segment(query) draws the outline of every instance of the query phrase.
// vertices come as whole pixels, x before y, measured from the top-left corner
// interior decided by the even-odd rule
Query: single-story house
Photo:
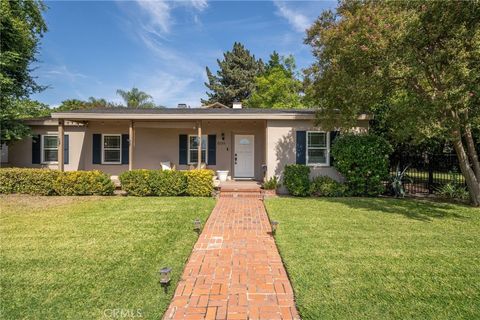
[[[138,169],[160,169],[160,162],[169,162],[179,170],[206,167],[213,170],[228,170],[231,179],[249,179],[260,180],[274,176],[281,177],[285,164],[299,163],[311,166],[313,176],[325,175],[338,179],[342,178],[331,165],[330,144],[337,132],[327,132],[314,125],[315,111],[307,109],[292,110],[232,108],[215,106],[208,108],[171,108],[145,109],[111,108],[57,112],[46,118],[26,120],[33,132],[33,137],[16,142],[9,146],[8,165],[18,167],[49,168],[63,170],[99,170],[112,175],[117,175],[127,170]],[[369,117],[359,116],[356,130],[363,131],[368,129]]]

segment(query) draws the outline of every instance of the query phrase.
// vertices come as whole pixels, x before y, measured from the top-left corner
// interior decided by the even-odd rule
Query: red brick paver
[[[270,233],[270,225],[262,201],[254,198],[220,197],[193,250],[164,319],[300,319],[294,304],[293,292],[274,241]]]

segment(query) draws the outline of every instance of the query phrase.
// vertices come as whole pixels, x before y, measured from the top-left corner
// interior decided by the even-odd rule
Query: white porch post
[[[59,119],[58,124],[58,170],[63,171],[64,171],[64,121],[63,119]]]
[[[130,172],[133,168],[134,155],[135,139],[135,135],[134,124],[133,120],[131,120],[129,126],[129,170]]]
[[[202,124],[200,120],[197,125],[198,148],[198,152],[197,154],[198,158],[197,165],[197,169],[201,169],[201,162],[202,156],[201,158],[202,152]]]

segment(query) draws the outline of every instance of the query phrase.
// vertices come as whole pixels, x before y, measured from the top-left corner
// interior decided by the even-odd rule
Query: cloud
[[[274,0],[274,4],[277,8],[276,14],[286,19],[295,31],[303,33],[311,24],[310,20],[307,16],[288,7],[286,3],[282,1],[278,1]]]
[[[55,66],[51,66],[44,71],[40,71],[40,75],[46,78],[63,78],[71,82],[75,82],[79,79],[84,79],[89,77],[81,73],[72,71],[65,65],[53,65]]]
[[[170,26],[172,22],[171,13],[171,6],[165,1],[135,1],[145,15],[149,17],[149,25],[155,29],[160,28],[161,33],[168,33],[170,30]]]

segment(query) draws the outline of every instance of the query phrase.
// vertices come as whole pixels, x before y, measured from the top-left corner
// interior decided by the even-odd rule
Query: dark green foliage
[[[291,195],[304,197],[310,195],[310,177],[309,179],[310,171],[310,167],[303,165],[295,164],[285,165],[283,183],[286,188]]]
[[[331,152],[335,159],[335,166],[342,175],[346,178],[349,191],[352,195],[362,195],[375,196],[380,194],[385,190],[381,182],[388,177],[388,168],[389,162],[388,158],[392,151],[390,144],[383,138],[369,134],[346,134],[337,138],[332,148]]]
[[[218,102],[230,107],[234,101],[242,102],[250,97],[255,88],[255,78],[263,72],[264,66],[262,61],[255,58],[241,43],[235,42],[232,51],[225,52],[223,60],[217,60],[219,68],[215,76],[208,67],[206,69],[208,80],[205,84],[209,91],[207,94],[208,99],[202,101],[202,103],[207,104]]]
[[[100,195],[112,195],[115,187],[109,176],[101,171],[95,170],[91,171],[81,171],[61,172],[54,183],[54,188],[57,195],[66,196]]]
[[[262,186],[264,190],[276,190],[279,186],[280,188],[280,184],[277,177],[275,176],[272,177],[264,182]]]
[[[337,197],[346,196],[347,192],[347,186],[327,176],[320,176],[313,179],[311,183],[310,191],[311,195],[323,197]]]
[[[169,171],[138,169],[124,172],[119,176],[122,186],[122,190],[126,191],[129,195],[138,196],[178,196],[182,195],[197,196],[211,196],[213,189],[213,171],[209,170],[176,171],[174,170]]]
[[[180,195],[185,194],[187,187],[187,180],[186,176],[183,172],[174,170],[153,171],[149,177],[149,185],[154,195],[163,196],[176,196]]]
[[[29,134],[29,129],[20,120],[23,114],[18,105],[19,101],[27,99],[31,93],[42,91],[43,87],[37,84],[31,73],[32,69],[32,63],[36,61],[36,56],[40,39],[46,30],[46,25],[41,13],[47,8],[42,1],[17,1],[1,0],[0,11],[0,32],[1,36],[0,47],[0,108],[1,143],[18,140]]]
[[[92,195],[109,195],[113,194],[114,186],[108,175],[99,171],[85,171],[61,172],[56,170],[42,169],[10,168],[0,169],[0,194],[6,194],[15,193],[47,196],[54,195],[67,195],[71,196]]]

